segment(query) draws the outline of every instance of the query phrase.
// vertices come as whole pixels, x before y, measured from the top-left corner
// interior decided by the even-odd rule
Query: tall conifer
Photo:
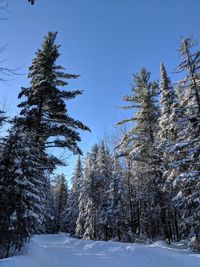
[[[69,116],[66,104],[66,100],[72,99],[83,93],[80,90],[72,91],[61,90],[61,88],[67,86],[69,80],[78,78],[78,75],[65,73],[65,69],[61,65],[57,65],[56,62],[60,55],[59,50],[60,46],[55,44],[55,41],[57,34],[56,32],[49,32],[45,38],[40,49],[36,52],[36,56],[29,70],[28,78],[30,78],[30,87],[26,88],[22,88],[18,98],[25,98],[18,106],[21,108],[20,116],[21,116],[18,122],[26,128],[35,130],[36,134],[36,142],[42,151],[46,148],[56,147],[67,148],[75,154],[81,154],[81,151],[77,144],[81,140],[78,130],[89,130],[89,128],[79,121]]]

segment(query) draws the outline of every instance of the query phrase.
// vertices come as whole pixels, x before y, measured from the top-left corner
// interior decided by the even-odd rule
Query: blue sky
[[[49,31],[58,31],[57,43],[62,45],[61,50],[62,55],[59,61],[66,68],[69,73],[80,74],[80,78],[70,83],[67,89],[80,89],[85,91],[83,95],[68,103],[69,111],[71,116],[80,120],[90,127],[93,133],[82,133],[81,148],[86,151],[107,132],[113,132],[115,123],[130,114],[117,108],[123,104],[121,100],[123,96],[130,93],[130,84],[132,80],[132,74],[139,71],[144,66],[152,72],[152,79],[158,79],[160,61],[164,62],[168,71],[172,76],[172,80],[178,78],[173,73],[179,61],[178,48],[180,37],[191,35],[200,40],[199,14],[200,6],[200,0],[79,0],[36,0],[36,4],[32,6],[25,0],[9,0],[9,7],[5,12],[1,11],[1,17],[7,17],[7,20],[0,20],[0,31],[1,37],[0,46],[6,45],[6,49],[0,56],[3,64],[15,68],[20,68],[18,72],[22,74],[7,82],[0,83],[0,103],[6,102],[6,109],[11,117],[18,112],[16,105],[18,103],[17,96],[21,86],[27,86],[29,82],[26,76],[27,71],[35,52],[40,45],[45,34]],[[69,178],[72,171],[74,161],[74,157],[70,157],[68,161],[70,166],[63,170]]]

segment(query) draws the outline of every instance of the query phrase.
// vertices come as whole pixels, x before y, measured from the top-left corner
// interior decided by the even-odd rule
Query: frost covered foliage
[[[120,125],[129,122],[133,122],[134,126],[130,130],[124,137],[119,147],[120,152],[129,158],[129,167],[135,171],[130,173],[133,186],[137,184],[138,189],[135,193],[135,197],[137,202],[132,205],[132,221],[136,219],[134,214],[139,214],[136,224],[132,222],[132,230],[137,238],[144,237],[154,239],[159,238],[164,230],[164,226],[162,223],[161,213],[162,205],[162,199],[163,197],[161,185],[162,181],[162,172],[160,166],[161,161],[158,146],[157,134],[158,130],[158,120],[160,113],[158,102],[158,86],[157,82],[150,82],[150,74],[144,67],[138,74],[134,75],[134,83],[132,87],[132,95],[124,97],[124,101],[132,103],[127,107],[122,108],[136,109],[135,115],[131,118],[118,123]]]
[[[82,154],[78,144],[80,138],[78,130],[89,130],[85,125],[69,116],[65,100],[71,99],[82,93],[78,91],[65,91],[60,89],[68,84],[68,80],[77,78],[77,75],[66,74],[63,67],[55,64],[59,56],[59,46],[55,44],[56,33],[50,32],[37,52],[29,71],[30,87],[22,89],[19,95],[24,100],[18,105],[21,109],[20,116],[16,118],[7,138],[1,140],[0,151],[1,156],[0,161],[0,257],[6,257],[22,247],[25,242],[35,233],[53,233],[61,231],[65,231],[79,238],[99,240],[116,240],[124,242],[142,242],[163,239],[169,242],[184,239],[189,239],[189,246],[196,249],[200,248],[200,126],[200,52],[194,52],[195,43],[190,39],[183,39],[180,48],[181,62],[177,68],[185,74],[185,78],[176,84],[171,82],[163,63],[160,67],[160,83],[151,80],[150,73],[144,68],[138,73],[133,76],[133,83],[131,89],[131,95],[124,97],[124,101],[131,104],[122,108],[132,110],[132,117],[118,123],[118,125],[129,123],[130,129],[125,133],[114,152],[110,150],[104,142],[94,145],[83,161],[78,157],[69,190],[64,175],[59,175],[52,187],[49,176],[57,163],[61,163],[59,159],[47,153],[49,147],[67,148],[75,154]]]
[[[91,152],[86,156],[82,177],[78,184],[80,184],[78,192],[78,206],[73,205],[69,206],[70,214],[76,214],[76,222],[72,225],[76,228],[73,229],[71,223],[69,228],[72,229],[72,233],[75,232],[75,236],[86,239],[103,240],[108,240],[112,239],[126,241],[130,240],[129,235],[131,234],[126,232],[126,227],[128,224],[126,216],[127,211],[123,203],[125,200],[124,188],[123,183],[122,168],[119,161],[111,153],[104,143],[99,144],[101,145],[94,145]],[[72,186],[71,194],[73,197],[74,191],[73,193],[74,188]]]
[[[72,187],[69,193],[67,206],[65,206],[65,209],[63,213],[63,219],[64,229],[72,235],[75,235],[76,223],[79,213],[79,204],[78,206],[80,194],[82,188],[83,174],[82,164],[80,156],[79,155],[77,162],[71,181]]]
[[[131,173],[133,183],[136,191],[132,201],[139,207],[133,208],[137,219],[133,226],[137,228],[136,235],[153,239],[160,237],[170,240],[178,240],[184,238],[191,238],[195,247],[199,247],[200,237],[200,189],[199,162],[200,142],[199,138],[200,124],[200,107],[199,74],[200,52],[194,52],[194,41],[188,38],[182,40],[180,51],[182,61],[178,67],[178,69],[186,74],[185,79],[181,81],[174,88],[162,62],[160,72],[160,113],[157,108],[157,104],[153,92],[153,84],[148,82],[148,77],[147,72],[142,69],[139,75],[134,75],[134,80],[135,84],[132,88],[133,95],[124,98],[125,101],[132,102],[127,108],[133,109],[135,113],[133,117],[118,123],[120,125],[128,122],[132,122],[133,126],[127,134],[125,134],[118,148],[118,153],[129,159],[133,169]]]
[[[178,67],[178,69],[186,74],[185,79],[179,82],[179,107],[176,113],[178,118],[176,124],[176,129],[177,135],[175,144],[170,148],[174,155],[173,160],[170,165],[171,169],[171,172],[167,180],[167,183],[172,185],[173,189],[176,193],[174,201],[180,210],[181,220],[180,224],[181,230],[181,234],[183,238],[190,237],[195,237],[197,245],[199,247],[200,237],[200,166],[199,162],[200,154],[200,142],[199,138],[200,128],[200,101],[199,78],[199,74],[200,52],[194,52],[194,41],[188,38],[189,39],[183,39],[180,48],[180,53],[182,61]]]
[[[63,225],[64,221],[63,214],[67,206],[68,202],[68,187],[64,174],[56,176],[55,185],[53,191],[54,201],[55,225],[55,232],[64,231],[64,229]]]
[[[16,250],[20,250],[23,245],[33,234],[41,232],[43,228],[44,213],[43,198],[43,168],[40,162],[39,151],[32,140],[34,133],[26,132],[22,132],[20,128],[13,127],[10,132],[9,136],[4,140],[4,148],[1,156],[0,167],[1,171],[0,184],[0,212],[1,216],[0,225],[0,231],[1,235],[0,244],[0,257],[6,257]]]
[[[186,78],[175,85],[171,83],[163,62],[160,67],[160,83],[150,80],[150,73],[144,68],[133,77],[132,94],[124,97],[124,101],[131,104],[122,108],[133,110],[132,117],[119,122],[118,125],[129,123],[130,129],[123,137],[114,153],[110,152],[103,143],[99,145],[95,145],[87,156],[83,168],[83,174],[77,176],[83,177],[79,180],[78,201],[78,206],[72,205],[68,207],[68,214],[76,214],[77,219],[70,231],[79,237],[87,239],[104,240],[134,241],[143,242],[149,240],[165,239],[169,242],[185,239],[191,239],[190,246],[199,247],[200,208],[199,151],[199,114],[200,109],[199,94],[199,52],[195,53],[190,51],[193,44],[191,39],[183,39],[181,47],[181,55],[183,60],[179,67],[180,71],[186,71]]]

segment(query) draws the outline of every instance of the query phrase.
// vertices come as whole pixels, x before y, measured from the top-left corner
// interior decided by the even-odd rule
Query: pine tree
[[[99,149],[97,157],[97,167],[98,173],[97,186],[96,193],[99,199],[98,198],[99,206],[99,212],[98,233],[98,239],[103,240],[108,240],[109,238],[108,223],[108,217],[109,195],[109,188],[112,177],[112,167],[113,163],[111,155],[109,150],[105,147],[104,142],[102,142]]]
[[[54,196],[55,214],[55,231],[58,232],[62,230],[64,230],[63,223],[64,212],[65,212],[68,202],[68,187],[64,174],[60,174],[62,175],[58,175],[56,178],[54,189]]]
[[[170,175],[167,182],[172,185],[176,193],[176,197],[174,197],[174,201],[176,204],[177,208],[181,210],[181,238],[194,237],[196,240],[195,246],[199,246],[200,238],[199,234],[200,230],[200,208],[199,210],[200,204],[199,200],[200,198],[199,160],[200,148],[199,142],[200,120],[200,102],[199,79],[199,68],[200,56],[199,52],[192,52],[195,43],[192,39],[187,38],[182,40],[180,51],[182,57],[182,61],[178,68],[181,71],[186,71],[186,76],[184,80],[179,83],[179,103],[180,101],[177,125],[176,129],[177,133],[177,138],[176,143],[173,147],[172,150],[174,154],[173,166],[173,170]]]
[[[84,179],[83,184],[84,188],[81,197],[84,204],[84,208],[85,212],[84,216],[85,218],[84,229],[84,233],[83,238],[96,240],[98,237],[98,231],[97,224],[99,220],[99,211],[100,199],[98,189],[98,183],[99,175],[97,166],[97,162],[99,147],[98,145],[94,145],[91,152],[88,156],[86,164],[84,171]],[[83,197],[85,198],[83,201]],[[80,201],[80,205],[82,204]]]
[[[85,161],[83,173],[83,179],[81,184],[81,188],[78,202],[78,206],[79,212],[76,223],[75,235],[80,238],[82,238],[84,235],[85,230],[86,212],[86,203],[88,199],[89,191],[88,193],[89,187],[89,182],[88,177],[90,177],[91,170],[91,166],[92,162],[91,163],[91,158],[90,154],[87,154]]]
[[[177,107],[178,101],[177,96],[169,78],[163,63],[161,63],[160,70],[160,79],[161,101],[160,99],[161,107],[161,114],[159,120],[159,124],[160,128],[158,134],[158,145],[160,153],[160,156],[162,159],[161,169],[163,174],[159,182],[160,192],[160,198],[161,218],[163,235],[165,239],[172,240],[179,240],[179,228],[172,225],[178,225],[177,218],[178,211],[172,201],[171,201],[174,190],[168,189],[169,190],[164,190],[166,183],[170,174],[173,170],[170,163],[174,160],[174,155],[175,154],[171,153],[172,148],[176,142],[177,132],[176,134],[177,112]],[[172,234],[176,232],[176,238],[174,238],[174,234]],[[173,231],[175,227],[176,231]]]
[[[36,56],[29,70],[28,78],[30,78],[30,87],[26,88],[22,88],[18,98],[26,98],[18,106],[23,109],[20,111],[21,118],[17,121],[27,129],[35,129],[36,135],[36,142],[42,151],[46,148],[54,147],[67,148],[75,154],[80,154],[82,153],[77,144],[81,139],[77,130],[79,129],[84,130],[90,130],[85,125],[69,116],[65,101],[73,98],[83,93],[79,90],[75,91],[67,91],[59,89],[68,85],[68,80],[78,78],[78,75],[68,74],[64,72],[64,67],[55,64],[60,55],[59,50],[60,46],[55,44],[55,41],[57,33],[49,32],[45,38],[41,48],[36,52]],[[54,157],[56,163],[61,162]]]
[[[158,89],[158,84],[155,82],[150,82],[150,72],[143,68],[140,73],[133,76],[134,82],[135,83],[132,87],[133,96],[126,96],[122,99],[126,102],[130,102],[132,105],[122,107],[122,109],[134,109],[136,113],[134,117],[118,122],[117,125],[122,125],[128,122],[132,122],[136,123],[131,129],[124,137],[120,145],[121,150],[125,149],[124,153],[127,154],[133,153],[132,149],[133,147],[133,141],[134,143],[134,149],[138,148],[143,151],[146,151],[146,146],[150,146],[154,141],[155,136],[154,132],[158,117],[158,107],[157,103]],[[145,149],[142,148],[145,146]]]
[[[124,166],[123,168],[122,175],[124,191],[123,201],[125,218],[124,219],[124,224],[128,231],[126,231],[125,239],[127,242],[131,242],[135,240],[136,240],[136,238],[140,237],[140,224],[142,216],[141,217],[140,206],[140,202],[142,187],[142,183],[139,184],[138,180],[143,181],[142,177],[137,177],[139,176],[138,167],[136,167],[140,164],[137,162],[133,162],[130,156],[126,156],[125,158],[124,156]]]
[[[175,92],[170,80],[170,79],[167,74],[165,67],[163,63],[161,63],[160,68],[160,80],[161,100],[160,99],[161,107],[161,114],[159,120],[160,129],[159,136],[162,140],[162,143],[164,140],[169,141],[174,138],[174,130],[171,125],[173,121],[171,121],[171,116],[173,112],[173,105],[175,104],[176,98]]]
[[[124,155],[127,155],[133,161],[138,162],[135,174],[138,178],[141,177],[141,188],[143,188],[143,192],[141,201],[141,211],[139,220],[141,220],[140,225],[140,234],[152,239],[159,235],[160,216],[159,215],[159,190],[157,186],[157,182],[160,178],[161,175],[159,167],[160,163],[160,159],[159,154],[156,148],[156,137],[158,130],[158,124],[157,124],[159,115],[158,100],[158,84],[155,82],[150,82],[150,74],[146,69],[142,69],[139,74],[134,75],[134,84],[132,88],[133,95],[124,97],[124,100],[132,103],[131,105],[125,108],[135,109],[136,113],[132,118],[119,122],[118,126],[128,122],[134,122],[134,125],[128,133],[124,137],[119,147]]]
[[[124,188],[122,184],[123,182],[123,173],[118,158],[114,158],[113,170],[108,193],[109,193],[108,200],[109,205],[108,206],[107,210],[109,239],[113,238],[112,239],[120,241],[127,241],[126,237],[126,232],[127,230],[125,226],[126,226],[125,219],[125,211],[126,207],[124,205],[124,192]]]
[[[72,187],[69,194],[68,207],[65,213],[65,217],[64,219],[67,231],[74,236],[76,227],[76,222],[78,218],[79,212],[79,201],[80,195],[83,179],[83,172],[81,160],[80,156],[78,156],[77,164],[76,165],[72,179],[71,184],[72,182]]]
[[[79,202],[79,215],[77,219],[76,226],[76,235],[83,238],[88,239],[97,239],[98,233],[97,224],[99,220],[99,212],[100,200],[98,184],[99,175],[97,167],[97,159],[98,155],[99,147],[98,145],[94,145],[91,152],[87,155],[84,169],[83,173],[83,177],[82,188],[80,193]]]
[[[187,91],[185,101],[189,105],[192,114],[189,115],[193,115],[193,112],[199,116],[200,112],[200,107],[199,76],[199,68],[200,58],[199,51],[192,53],[192,51],[191,51],[195,45],[195,41],[190,38],[184,38],[186,39],[182,39],[180,51],[180,53],[182,57],[182,61],[178,67],[179,71],[187,71],[187,75],[185,79],[181,82],[182,88],[187,88]],[[191,123],[196,124],[200,123],[199,122],[199,117],[197,117],[197,121],[191,121]],[[194,118],[193,116],[189,118],[191,119]]]
[[[55,208],[53,186],[52,186],[50,178],[48,176],[44,178],[46,179],[45,180],[43,192],[44,200],[43,198],[44,214],[44,219],[43,226],[44,224],[43,232],[46,233],[55,233]]]
[[[43,219],[43,208],[41,204],[41,194],[43,183],[43,167],[40,160],[39,151],[32,140],[35,133],[29,132],[23,132],[21,128],[16,127],[16,124],[11,130],[8,137],[6,138],[0,164],[1,173],[0,186],[0,212],[1,216],[0,227],[1,238],[0,243],[0,249],[1,257],[6,257],[16,250],[20,250],[24,243],[29,240],[32,235],[41,231]]]

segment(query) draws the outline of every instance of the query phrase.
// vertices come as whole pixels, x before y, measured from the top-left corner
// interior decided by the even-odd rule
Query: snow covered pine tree
[[[18,121],[23,126],[28,129],[35,129],[36,133],[36,142],[42,153],[44,149],[53,147],[62,148],[67,148],[75,154],[80,154],[82,153],[77,144],[81,139],[77,129],[89,131],[89,128],[79,121],[74,119],[69,116],[65,101],[74,98],[83,92],[78,90],[74,91],[68,91],[62,90],[59,88],[68,85],[68,79],[76,79],[79,75],[68,74],[64,72],[64,68],[60,65],[56,65],[56,61],[60,55],[57,49],[61,46],[55,44],[56,33],[49,32],[45,38],[41,48],[36,53],[36,58],[33,60],[32,65],[29,69],[29,74],[28,76],[31,80],[31,86],[27,88],[22,88],[18,98],[25,97],[25,101],[21,102],[18,106],[22,109],[20,113],[21,116]],[[59,159],[55,157],[53,157],[55,163],[61,163]]]
[[[56,176],[54,190],[54,198],[55,216],[55,232],[58,233],[59,231],[63,231],[65,230],[63,225],[64,219],[64,212],[68,204],[68,187],[67,182],[63,173],[60,175]]]
[[[131,105],[123,107],[123,109],[135,109],[135,114],[132,118],[124,120],[118,123],[118,126],[128,122],[133,122],[134,124],[130,130],[123,138],[119,146],[120,154],[128,156],[131,161],[134,162],[134,175],[133,179],[136,179],[138,184],[138,192],[135,200],[138,205],[137,210],[134,214],[139,214],[139,220],[137,225],[138,229],[133,230],[142,240],[147,238],[154,239],[161,235],[161,221],[159,201],[160,193],[159,182],[161,178],[160,165],[160,159],[157,147],[156,137],[158,130],[159,107],[158,104],[158,95],[159,91],[157,82],[150,82],[150,74],[144,67],[138,74],[134,75],[134,84],[132,88],[133,95],[124,97],[124,101],[131,102]]]
[[[1,176],[0,179],[0,212],[1,216],[0,225],[0,231],[1,235],[0,244],[0,257],[7,257],[16,250],[20,250],[26,241],[28,241],[33,234],[42,232],[43,214],[42,198],[43,186],[43,167],[41,164],[39,151],[36,146],[34,140],[35,133],[24,131],[15,125],[10,131],[9,135],[4,142],[4,147],[0,163]]]
[[[181,211],[181,238],[191,238],[193,241],[193,246],[199,249],[200,247],[200,175],[199,177],[200,169],[199,159],[200,157],[200,141],[199,137],[200,129],[200,105],[199,74],[200,55],[199,51],[195,52],[192,52],[195,44],[194,40],[187,38],[182,40],[181,45],[180,52],[182,59],[182,61],[178,67],[179,71],[186,71],[186,76],[184,80],[179,82],[179,103],[180,101],[177,124],[176,128],[177,134],[176,144],[171,148],[175,156],[173,162],[174,170],[168,178],[167,184],[171,183],[176,193],[176,197],[173,198],[176,205]]]
[[[76,226],[76,222],[78,218],[79,214],[79,205],[80,193],[82,189],[83,176],[83,172],[81,160],[80,156],[78,156],[77,164],[76,164],[75,168],[71,181],[72,187],[69,192],[68,204],[64,212],[64,219],[63,223],[66,231],[70,233],[71,235],[75,235]]]

